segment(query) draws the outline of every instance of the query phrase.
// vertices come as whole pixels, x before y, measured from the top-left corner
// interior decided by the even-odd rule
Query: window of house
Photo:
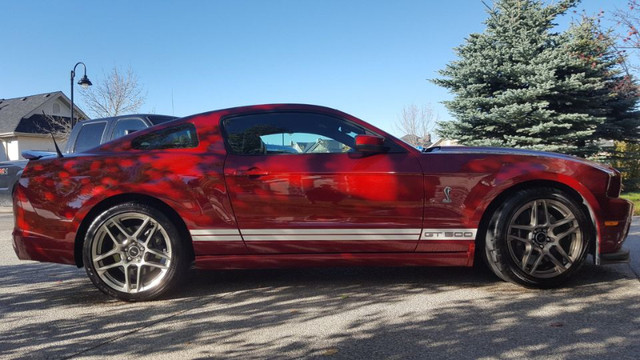
[[[132,148],[143,150],[162,149],[193,148],[198,146],[198,140],[196,130],[193,124],[184,124],[177,126],[164,129],[135,138],[132,142]]]
[[[61,114],[60,113],[60,104],[56,103],[53,103],[52,109],[52,113],[55,115]]]

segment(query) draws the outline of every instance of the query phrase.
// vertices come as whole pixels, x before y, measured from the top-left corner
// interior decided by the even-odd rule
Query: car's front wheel
[[[589,219],[579,204],[563,191],[555,188],[535,188],[520,191],[514,194],[495,211],[489,224],[485,240],[485,260],[493,271],[502,279],[533,287],[551,287],[559,285],[580,268],[585,260],[593,233]]]
[[[173,223],[160,210],[138,203],[125,203],[110,208],[95,218],[86,233],[83,250],[83,258],[88,276],[97,287],[106,294],[127,301],[137,301],[154,299],[175,287],[183,277],[189,264],[180,234]]]

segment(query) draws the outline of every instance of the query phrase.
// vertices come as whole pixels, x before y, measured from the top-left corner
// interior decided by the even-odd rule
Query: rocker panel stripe
[[[228,229],[205,229],[189,230],[194,241],[247,241],[251,242],[260,241],[419,241],[460,241],[471,241],[475,240],[477,228],[454,229],[446,228],[429,228],[425,229],[405,228],[334,229],[246,229],[242,230]]]

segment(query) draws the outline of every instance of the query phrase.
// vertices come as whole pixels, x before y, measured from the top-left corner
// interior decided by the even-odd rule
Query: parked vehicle
[[[107,142],[125,135],[129,133],[178,118],[174,116],[148,114],[132,114],[106,118],[89,120],[78,122],[73,128],[64,150],[66,154],[82,151],[100,144]],[[13,190],[28,160],[19,160],[13,161],[0,162],[0,206],[3,203],[10,204]],[[55,155],[52,151],[50,154]]]
[[[340,111],[317,106],[284,104],[241,107],[194,115],[133,133],[78,154],[30,160],[14,193],[15,211],[14,249],[20,259],[84,265],[90,279],[104,293],[128,301],[153,299],[178,285],[192,262],[197,268],[222,269],[316,266],[472,266],[476,252],[500,278],[527,286],[552,287],[566,281],[592,253],[596,264],[627,261],[629,252],[620,248],[629,230],[632,204],[620,198],[621,177],[614,168],[575,157],[534,151],[488,148],[434,148],[422,152],[373,126]]]
[[[8,161],[0,162],[0,206],[11,206],[11,195],[15,185],[23,170],[27,163],[27,160],[18,160],[16,161]]]
[[[123,115],[114,117],[88,120],[80,122],[74,127],[70,135],[64,150],[66,154],[81,152],[94,147],[100,144],[113,140],[142,129],[178,118],[173,116],[150,114],[135,114],[133,115]]]

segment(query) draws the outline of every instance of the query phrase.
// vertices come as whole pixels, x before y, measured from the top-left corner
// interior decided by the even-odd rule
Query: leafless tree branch
[[[105,80],[81,93],[86,108],[94,117],[107,117],[136,112],[145,102],[146,95],[137,77],[131,68],[128,68],[124,74],[118,68],[114,67],[110,73],[105,75]]]
[[[418,142],[423,142],[430,139],[430,133],[438,119],[438,115],[430,106],[423,106],[419,107],[413,104],[404,107],[395,125],[397,130],[407,135],[413,135],[417,138],[416,141],[409,141],[414,145],[423,145]]]
[[[66,117],[50,115],[42,111],[42,113],[45,123],[37,122],[33,125],[42,133],[49,133],[53,134],[57,138],[68,139],[72,129],[71,126],[70,118]]]

